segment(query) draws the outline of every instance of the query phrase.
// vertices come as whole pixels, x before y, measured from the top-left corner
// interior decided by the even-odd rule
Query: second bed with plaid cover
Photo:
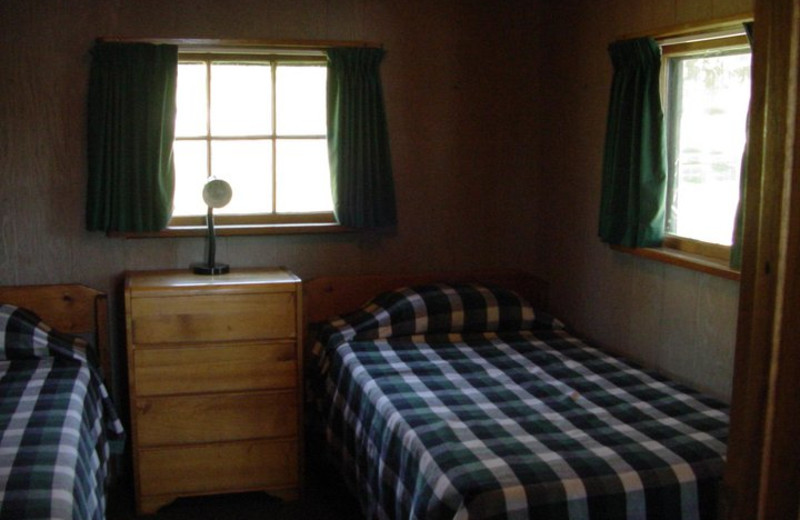
[[[355,314],[332,321],[322,338],[327,396],[327,437],[331,454],[357,495],[367,518],[420,519],[468,518],[613,519],[699,519],[715,517],[718,487],[724,464],[729,416],[724,404],[601,351],[571,335],[557,321],[526,308],[525,302],[485,288],[433,286],[405,289],[377,299]],[[482,326],[463,326],[464,316],[472,314]]]
[[[87,358],[86,346],[80,339],[64,336],[51,329],[30,312],[10,305],[1,305],[0,310],[0,519],[103,519],[105,515],[105,488],[111,442],[122,441],[123,431],[100,375]]]

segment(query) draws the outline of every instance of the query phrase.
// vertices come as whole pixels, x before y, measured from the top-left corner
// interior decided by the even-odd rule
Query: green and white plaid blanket
[[[80,339],[64,336],[52,330],[29,311],[3,304],[0,308],[0,518],[103,519],[105,514],[105,485],[111,441],[121,440],[124,434],[100,375],[88,361],[84,343]]]
[[[715,516],[719,481],[723,470],[728,428],[728,413],[724,404],[603,352],[568,333],[552,318],[534,320],[529,330],[505,331],[503,326],[475,327],[451,333],[430,329],[427,314],[461,313],[466,294],[475,296],[473,287],[436,286],[404,289],[390,298],[383,296],[352,315],[334,320],[323,335],[322,355],[326,369],[327,415],[326,434],[331,454],[353,488],[367,518],[410,519],[478,518],[483,519],[529,518],[546,519],[707,519]],[[412,335],[395,335],[392,323],[416,321]],[[526,316],[533,311],[500,309],[500,314]],[[497,309],[481,312],[477,315],[497,316]],[[485,300],[496,308],[493,290]]]

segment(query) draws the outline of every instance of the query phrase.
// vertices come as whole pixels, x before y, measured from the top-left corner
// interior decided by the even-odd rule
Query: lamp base
[[[214,263],[213,265],[205,263],[195,263],[190,265],[192,269],[195,274],[206,275],[210,275],[225,274],[229,272],[230,268],[228,264],[220,263]]]

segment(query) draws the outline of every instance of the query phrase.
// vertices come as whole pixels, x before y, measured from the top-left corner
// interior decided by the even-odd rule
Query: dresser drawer
[[[296,486],[298,482],[298,444],[296,440],[275,441],[247,441],[232,443],[218,443],[207,445],[141,449],[138,454],[141,493],[145,495],[193,494],[206,492]]]
[[[298,377],[297,345],[293,342],[240,344],[232,345],[200,345],[185,347],[157,348],[137,348],[133,353],[136,394],[140,396],[214,392],[296,388]]]
[[[273,293],[196,295],[160,297],[137,297],[132,300],[133,310],[130,323],[132,340],[135,345],[247,340],[285,338],[297,337],[295,293],[285,292]]]
[[[136,403],[136,423],[139,445],[144,446],[225,441],[273,437],[291,437],[297,435],[298,417],[297,394],[293,391],[283,392],[219,394],[139,398]]]

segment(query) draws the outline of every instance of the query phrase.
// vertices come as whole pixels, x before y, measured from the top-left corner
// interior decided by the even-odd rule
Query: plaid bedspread
[[[111,440],[122,438],[123,431],[99,374],[88,361],[79,340],[62,336],[39,322],[35,315],[11,306],[0,306],[0,518],[103,519],[105,514],[105,484]]]
[[[721,403],[598,350],[557,328],[530,331],[435,334],[331,342],[328,346],[326,433],[331,453],[357,495],[368,518],[417,519],[471,518],[602,519],[703,519],[715,517],[718,484],[724,465],[728,427],[728,409]]]

